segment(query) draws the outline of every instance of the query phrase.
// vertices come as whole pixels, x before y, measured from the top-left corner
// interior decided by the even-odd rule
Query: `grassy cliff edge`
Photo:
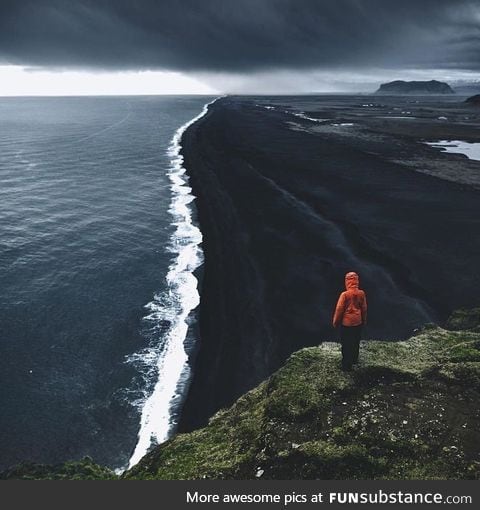
[[[340,350],[338,345],[329,343],[303,349],[292,354],[283,367],[261,384],[241,397],[229,408],[214,415],[205,428],[176,436],[151,451],[135,467],[123,474],[124,479],[372,479],[480,479],[480,430],[478,426],[480,410],[480,309],[456,312],[447,324],[452,330],[429,325],[408,341],[394,342],[369,341],[362,344],[360,362],[353,372],[340,371]],[[88,459],[79,463],[70,463],[51,469],[26,463],[3,473],[1,478],[83,478],[83,472],[91,478],[115,478],[112,472],[94,465]]]

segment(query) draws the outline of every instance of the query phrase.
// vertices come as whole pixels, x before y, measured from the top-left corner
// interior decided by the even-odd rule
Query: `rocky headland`
[[[87,459],[58,466],[23,464],[2,473],[1,479],[351,479],[480,479],[480,431],[478,427],[480,408],[480,309],[458,311],[451,316],[444,328],[429,324],[408,340],[397,342],[368,341],[362,344],[360,362],[353,372],[347,373],[340,370],[340,350],[338,344],[327,343],[320,346],[301,349],[290,356],[284,366],[258,386],[241,397],[229,408],[217,412],[204,428],[188,433],[179,434],[151,451],[135,467],[119,476]]]
[[[392,95],[424,95],[447,94],[454,94],[453,89],[446,83],[435,80],[425,81],[409,81],[398,80],[382,84],[381,84],[379,88],[375,93],[377,94]]]

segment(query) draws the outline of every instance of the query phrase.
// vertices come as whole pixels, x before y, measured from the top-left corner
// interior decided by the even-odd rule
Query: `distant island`
[[[465,102],[472,105],[479,106],[480,106],[480,94],[477,94],[466,99]]]
[[[409,81],[398,80],[387,83],[381,84],[379,88],[375,93],[377,94],[390,95],[418,95],[453,94],[454,92],[450,86],[447,83],[434,80],[428,81]]]

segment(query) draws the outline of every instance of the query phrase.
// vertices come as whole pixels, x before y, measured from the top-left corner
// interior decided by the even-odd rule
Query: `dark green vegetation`
[[[463,309],[455,311],[450,317],[447,322],[446,328],[450,330],[472,330],[480,333],[480,308],[475,308],[473,309]]]
[[[454,92],[447,83],[435,80],[425,81],[409,81],[398,80],[387,83],[381,84],[379,88],[375,94],[401,95],[413,95],[446,94],[453,94]]]
[[[108,480],[117,478],[113,471],[107,468],[97,465],[88,457],[79,461],[69,462],[55,466],[25,462],[5,471],[0,474],[0,480],[16,479],[33,480]]]
[[[152,451],[135,467],[124,474],[124,478],[151,479],[243,478],[312,479],[435,479],[480,478],[480,431],[478,425],[480,409],[480,309],[453,313],[448,324],[449,330],[430,325],[408,340],[400,342],[366,341],[362,347],[360,365],[348,374],[339,370],[340,352],[336,343],[306,348],[293,354],[282,368],[260,385],[240,398],[232,407],[216,414],[205,428],[177,436]],[[54,468],[23,465],[3,474],[3,478],[113,478],[113,473],[86,460]]]

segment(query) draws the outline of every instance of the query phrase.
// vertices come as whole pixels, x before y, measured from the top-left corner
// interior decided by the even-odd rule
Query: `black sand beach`
[[[422,143],[429,140],[454,139],[480,142],[479,113],[461,104],[459,98],[437,99],[367,97],[223,98],[210,107],[209,113],[186,131],[183,138],[183,153],[197,205],[205,258],[200,310],[200,344],[191,388],[184,409],[180,429],[185,431],[205,423],[214,411],[229,403],[278,368],[290,353],[298,349],[338,338],[331,326],[331,316],[346,271],[357,270],[368,296],[370,313],[364,338],[396,340],[406,338],[416,328],[433,321],[442,323],[453,309],[480,304],[478,261],[480,257],[480,162],[469,160],[461,155],[445,154]]]

